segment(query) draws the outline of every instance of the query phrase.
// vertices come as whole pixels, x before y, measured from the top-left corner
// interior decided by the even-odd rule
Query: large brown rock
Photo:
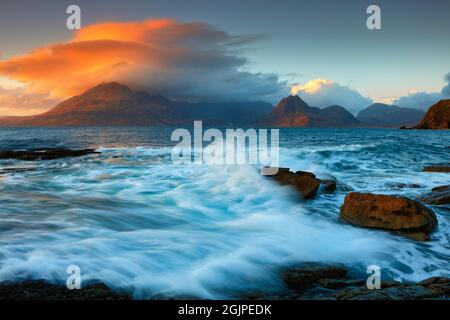
[[[433,188],[431,192],[419,198],[419,200],[425,203],[433,205],[437,205],[450,204],[450,185],[443,185],[445,186],[441,186]]]
[[[362,227],[389,230],[398,232],[403,235],[412,237],[418,240],[425,240],[427,235],[434,230],[438,223],[434,212],[417,201],[404,197],[352,192],[346,195],[344,202],[340,209],[340,218],[348,223]]]
[[[283,185],[288,185],[292,186],[301,194],[304,199],[308,199],[316,196],[318,189],[320,185],[320,180],[312,173],[307,172],[303,171],[292,172],[289,168],[278,168],[278,172],[274,175],[269,176],[274,179],[278,182]],[[263,172],[271,169],[273,168],[267,167],[263,168]]]
[[[450,99],[445,99],[447,100],[442,100],[430,107],[420,123],[417,125],[416,129],[450,129]]]

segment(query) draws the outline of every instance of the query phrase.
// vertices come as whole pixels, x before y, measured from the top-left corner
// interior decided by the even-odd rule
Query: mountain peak
[[[107,100],[111,99],[114,100],[122,98],[130,98],[134,93],[130,88],[117,82],[105,82],[107,83],[102,83],[84,92],[81,96],[92,98],[94,96],[99,99],[103,99]]]
[[[280,100],[283,101],[284,101],[292,103],[303,104],[307,104],[297,95],[290,95]]]
[[[281,100],[278,104],[275,109],[278,110],[285,112],[293,112],[300,111],[311,108],[308,104],[301,99],[298,95],[289,95]]]
[[[101,83],[94,87],[88,90],[88,91],[95,90],[114,89],[126,89],[131,90],[130,88],[124,85],[114,81],[110,82],[105,82]]]

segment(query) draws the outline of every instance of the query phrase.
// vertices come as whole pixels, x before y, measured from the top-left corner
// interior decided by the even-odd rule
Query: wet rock
[[[425,232],[405,232],[399,231],[395,233],[401,236],[403,236],[416,241],[429,241],[430,239],[430,234]]]
[[[345,278],[347,274],[347,270],[343,267],[339,265],[327,265],[311,263],[307,263],[309,264],[304,264],[297,267],[286,270],[283,274],[283,280],[287,287],[293,290],[302,291],[306,289],[315,283],[323,279],[338,278]]]
[[[423,239],[435,229],[438,223],[434,212],[417,201],[404,197],[352,192],[346,195],[344,202],[340,209],[340,219],[349,223],[362,227],[395,231],[405,235],[410,234],[418,239]],[[423,237],[418,236],[423,233]]]
[[[421,188],[421,186],[417,184],[411,183],[388,183],[387,186],[394,189],[398,189],[413,188]]]
[[[437,294],[442,295],[449,297],[450,295],[450,278],[440,277],[430,277],[432,278],[425,279],[418,283],[418,285],[425,287],[428,289],[435,291]]]
[[[34,168],[30,168],[15,167],[11,168],[6,168],[0,169],[0,176],[1,174],[16,173],[20,173],[24,172],[33,171],[36,169]]]
[[[366,288],[348,288],[331,295],[340,300],[409,300],[432,299],[445,299],[450,297],[450,278],[440,277],[432,277],[416,283],[402,283],[394,281],[382,282],[380,290],[370,290]]]
[[[336,190],[337,185],[337,181],[333,179],[325,179],[327,180],[321,179],[320,182],[323,187],[323,192],[330,194],[335,192],[334,191]]]
[[[366,288],[346,289],[337,293],[332,295],[339,300],[415,300],[435,298],[439,297],[441,295],[437,292],[418,285],[401,285],[385,288],[381,287],[381,289],[377,290],[370,290]]]
[[[354,287],[354,286],[358,287],[363,286],[366,282],[366,280],[362,279],[344,279],[339,278],[335,279],[321,279],[317,282],[323,287],[328,289],[332,289],[334,290],[349,287]]]
[[[440,277],[433,277],[417,283],[404,283],[392,280],[388,280],[382,281],[380,289],[368,289],[366,285],[366,279],[352,278],[347,276],[348,272],[341,264],[335,265],[316,263],[306,263],[287,270],[282,275],[287,289],[278,292],[267,294],[261,292],[250,294],[245,296],[246,299],[291,300],[411,300],[434,299],[448,299],[450,296],[450,278]]]
[[[283,185],[288,185],[292,186],[301,194],[304,199],[309,199],[315,197],[317,193],[318,189],[320,185],[320,181],[313,173],[302,171],[293,172],[288,168],[278,168],[278,172],[274,175],[267,176],[274,179],[278,182]],[[266,167],[262,169],[262,175],[266,171],[274,168]]]
[[[43,280],[33,280],[17,283],[0,283],[0,300],[126,300],[131,298],[127,295],[123,295],[115,293],[104,284],[101,283],[89,285],[78,290],[70,290],[63,286],[51,284]]]
[[[437,172],[446,173],[450,172],[450,166],[425,166],[422,171],[425,172]]]
[[[419,198],[419,200],[425,203],[433,205],[439,205],[450,204],[450,185],[443,185],[445,186],[441,186],[433,188],[431,192]]]
[[[76,157],[83,156],[91,154],[96,154],[101,153],[92,149],[88,149],[74,150],[59,148],[54,148],[52,149],[38,149],[22,151],[0,151],[0,159],[13,159],[29,161],[44,160],[50,160],[67,157]]]

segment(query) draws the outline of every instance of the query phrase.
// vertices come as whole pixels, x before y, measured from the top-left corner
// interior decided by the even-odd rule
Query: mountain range
[[[115,82],[101,84],[89,90],[78,96],[73,97],[60,103],[52,109],[42,114],[23,117],[8,117],[0,118],[0,125],[5,126],[175,126],[190,123],[194,120],[202,120],[212,125],[220,125],[224,124],[241,125],[253,118],[261,116],[272,109],[272,105],[264,102],[229,103],[200,103],[176,102],[160,95],[150,95],[146,92],[134,91],[127,87]]]
[[[409,126],[413,126],[420,122],[425,113],[424,111],[417,109],[400,107],[395,105],[390,105],[379,103],[375,103],[364,109],[359,112],[356,118],[360,121],[370,126],[379,127],[390,127]]]
[[[274,109],[267,115],[257,122],[262,126],[277,127],[357,127],[363,124],[344,108],[336,105],[324,108],[312,107],[310,106],[296,95],[292,97],[292,95],[282,99]]]
[[[277,127],[388,127],[413,126],[420,122],[424,112],[419,110],[381,104],[374,104],[363,110],[355,117],[342,106],[335,105],[323,108],[310,106],[296,95],[283,98],[275,107],[268,103],[256,101],[250,102],[199,102],[175,101],[160,95],[151,95],[142,91],[136,91],[116,82],[100,84],[88,90],[82,94],[63,101],[47,112],[35,116],[17,117],[6,117],[0,118],[0,126],[172,126],[189,125],[195,120],[203,120],[205,125],[222,126],[254,126]]]

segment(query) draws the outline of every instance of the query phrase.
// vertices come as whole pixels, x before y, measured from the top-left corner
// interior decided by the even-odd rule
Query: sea
[[[303,201],[294,190],[260,174],[256,165],[238,165],[174,164],[171,157],[174,143],[170,140],[173,128],[139,127],[67,127],[63,128],[0,128],[0,150],[21,150],[39,148],[97,149],[100,154],[43,161],[0,160],[0,282],[40,279],[64,285],[68,277],[67,268],[74,265],[80,268],[82,285],[100,281],[116,290],[129,293],[139,300],[178,297],[196,297],[209,299],[238,298],[252,292],[273,293],[283,289],[280,270],[305,262],[344,264],[355,275],[368,277],[367,268],[374,265],[380,267],[383,280],[418,281],[431,276],[450,276],[450,206],[432,206],[440,224],[428,242],[419,242],[384,231],[359,228],[339,221],[339,209],[349,191],[399,195],[415,199],[429,192],[433,187],[450,184],[450,174],[422,172],[424,166],[450,163],[450,131],[432,131],[385,129],[324,129],[302,128],[280,129],[280,166],[314,173],[320,178],[337,178],[337,189],[333,194],[319,193],[315,199]]]

